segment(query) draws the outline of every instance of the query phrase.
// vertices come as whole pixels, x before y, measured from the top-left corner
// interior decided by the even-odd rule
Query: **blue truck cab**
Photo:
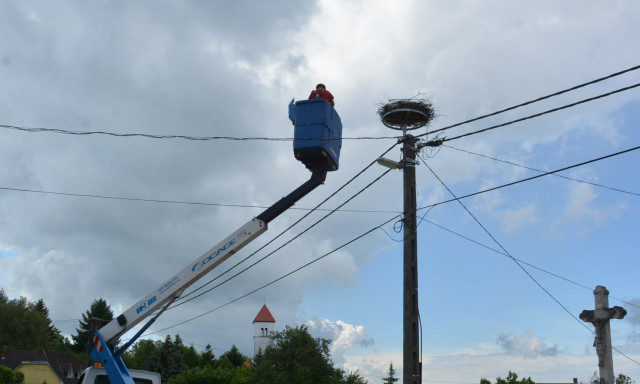
[[[289,117],[294,125],[294,142],[293,146],[295,158],[300,161],[311,171],[334,171],[338,169],[342,138],[342,125],[340,117],[335,109],[324,99],[297,100],[297,103],[293,99],[289,105]]]

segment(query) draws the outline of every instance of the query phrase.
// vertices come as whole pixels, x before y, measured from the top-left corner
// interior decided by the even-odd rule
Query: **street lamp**
[[[402,168],[402,164],[398,162],[382,157],[381,157],[377,159],[377,163],[385,167],[392,169],[398,169]]]

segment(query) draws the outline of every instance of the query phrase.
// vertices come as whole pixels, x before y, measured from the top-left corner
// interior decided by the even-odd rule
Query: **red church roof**
[[[255,318],[253,322],[253,323],[258,322],[271,322],[275,323],[275,320],[265,303]]]

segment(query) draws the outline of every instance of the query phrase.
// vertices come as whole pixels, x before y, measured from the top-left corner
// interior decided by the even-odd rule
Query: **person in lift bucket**
[[[326,100],[333,106],[335,106],[334,100],[334,96],[327,90],[324,84],[321,83],[316,86],[316,89],[312,91],[309,97],[309,99],[311,99],[322,98]]]

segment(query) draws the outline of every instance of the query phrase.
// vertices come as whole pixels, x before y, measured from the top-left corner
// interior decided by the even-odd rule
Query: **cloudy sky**
[[[303,1],[275,1],[137,1],[4,1],[0,3],[0,266],[0,285],[11,298],[44,299],[59,330],[72,335],[81,315],[96,298],[105,298],[118,315],[223,238],[309,178],[310,174],[293,156],[287,105],[292,98],[305,99],[318,81],[328,85],[345,128],[339,171],[328,174],[326,183],[271,223],[267,232],[192,288],[205,284],[240,262],[234,273],[263,258],[258,264],[218,287],[232,272],[206,285],[207,294],[166,312],[145,337],[156,338],[177,334],[200,350],[209,342],[218,355],[236,344],[247,356],[253,353],[253,318],[265,302],[277,320],[276,329],[307,323],[315,336],[331,338],[334,363],[379,383],[390,362],[402,369],[402,234],[398,215],[402,209],[402,171],[389,172],[371,162],[397,143],[398,132],[382,126],[375,111],[390,99],[420,97],[431,99],[439,116],[429,127],[414,131],[423,141],[437,137],[429,132],[639,66],[640,3],[632,0],[602,1]],[[601,284],[610,290],[610,304],[626,307],[628,316],[612,322],[615,371],[640,380],[640,306],[638,218],[640,214],[639,87],[534,118],[458,139],[452,138],[639,84],[640,71],[632,70],[598,83],[489,118],[438,132],[445,145],[421,152],[417,168],[418,198],[419,303],[422,320],[423,382],[469,384],[515,372],[541,382],[588,380],[597,368],[591,325],[579,321],[580,311],[594,307],[593,289]],[[564,171],[441,205],[451,199],[567,167]],[[346,187],[293,228],[288,228],[353,179]],[[399,161],[402,155],[397,145],[384,156]],[[196,138],[225,137],[250,140],[165,138],[174,135]],[[630,149],[634,150],[576,167],[572,166]],[[342,208],[308,230],[332,210],[354,197]],[[275,280],[318,258],[314,263],[272,284]]]

